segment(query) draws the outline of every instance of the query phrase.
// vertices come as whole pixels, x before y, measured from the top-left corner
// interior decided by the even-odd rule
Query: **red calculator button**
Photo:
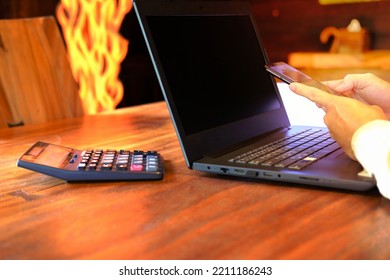
[[[131,166],[131,170],[134,171],[142,171],[143,169],[143,165],[141,164],[132,164]]]

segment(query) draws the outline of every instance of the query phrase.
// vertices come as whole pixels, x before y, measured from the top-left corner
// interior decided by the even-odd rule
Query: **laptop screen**
[[[254,30],[249,16],[243,15],[210,15],[188,16],[153,16],[146,17],[159,59],[164,70],[165,78],[170,88],[170,92],[176,106],[184,131],[187,136],[281,108],[280,102],[275,92],[274,85],[270,79],[264,78],[265,73],[264,66],[266,62]]]
[[[188,166],[204,157],[215,157],[219,154],[235,149],[243,143],[255,141],[265,134],[287,128],[290,124],[275,82],[269,73],[264,68],[268,62],[249,3],[238,1],[206,1],[154,0],[143,1],[133,0],[134,6],[166,101]]]

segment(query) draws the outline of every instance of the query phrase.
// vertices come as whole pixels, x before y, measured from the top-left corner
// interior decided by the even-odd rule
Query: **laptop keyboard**
[[[250,151],[230,159],[229,162],[234,162],[246,164],[268,166],[273,166],[282,168],[301,169],[322,158],[340,148],[340,147],[330,136],[328,130],[322,129],[307,129],[288,136],[284,138],[254,149]]]

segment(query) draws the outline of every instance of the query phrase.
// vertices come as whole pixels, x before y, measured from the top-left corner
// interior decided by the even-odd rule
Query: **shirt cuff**
[[[354,133],[351,144],[352,150],[357,159],[367,172],[375,176],[378,188],[381,194],[390,200],[390,125],[390,121],[382,120],[374,120],[362,126]]]

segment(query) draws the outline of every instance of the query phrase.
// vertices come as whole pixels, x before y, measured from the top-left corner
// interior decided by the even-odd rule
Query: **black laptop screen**
[[[223,15],[219,16],[147,16],[148,25],[153,38],[154,42],[176,109],[180,116],[185,134],[190,135],[267,112],[279,109],[281,105],[276,95],[274,86],[264,69],[265,61],[249,16],[238,16]]]

